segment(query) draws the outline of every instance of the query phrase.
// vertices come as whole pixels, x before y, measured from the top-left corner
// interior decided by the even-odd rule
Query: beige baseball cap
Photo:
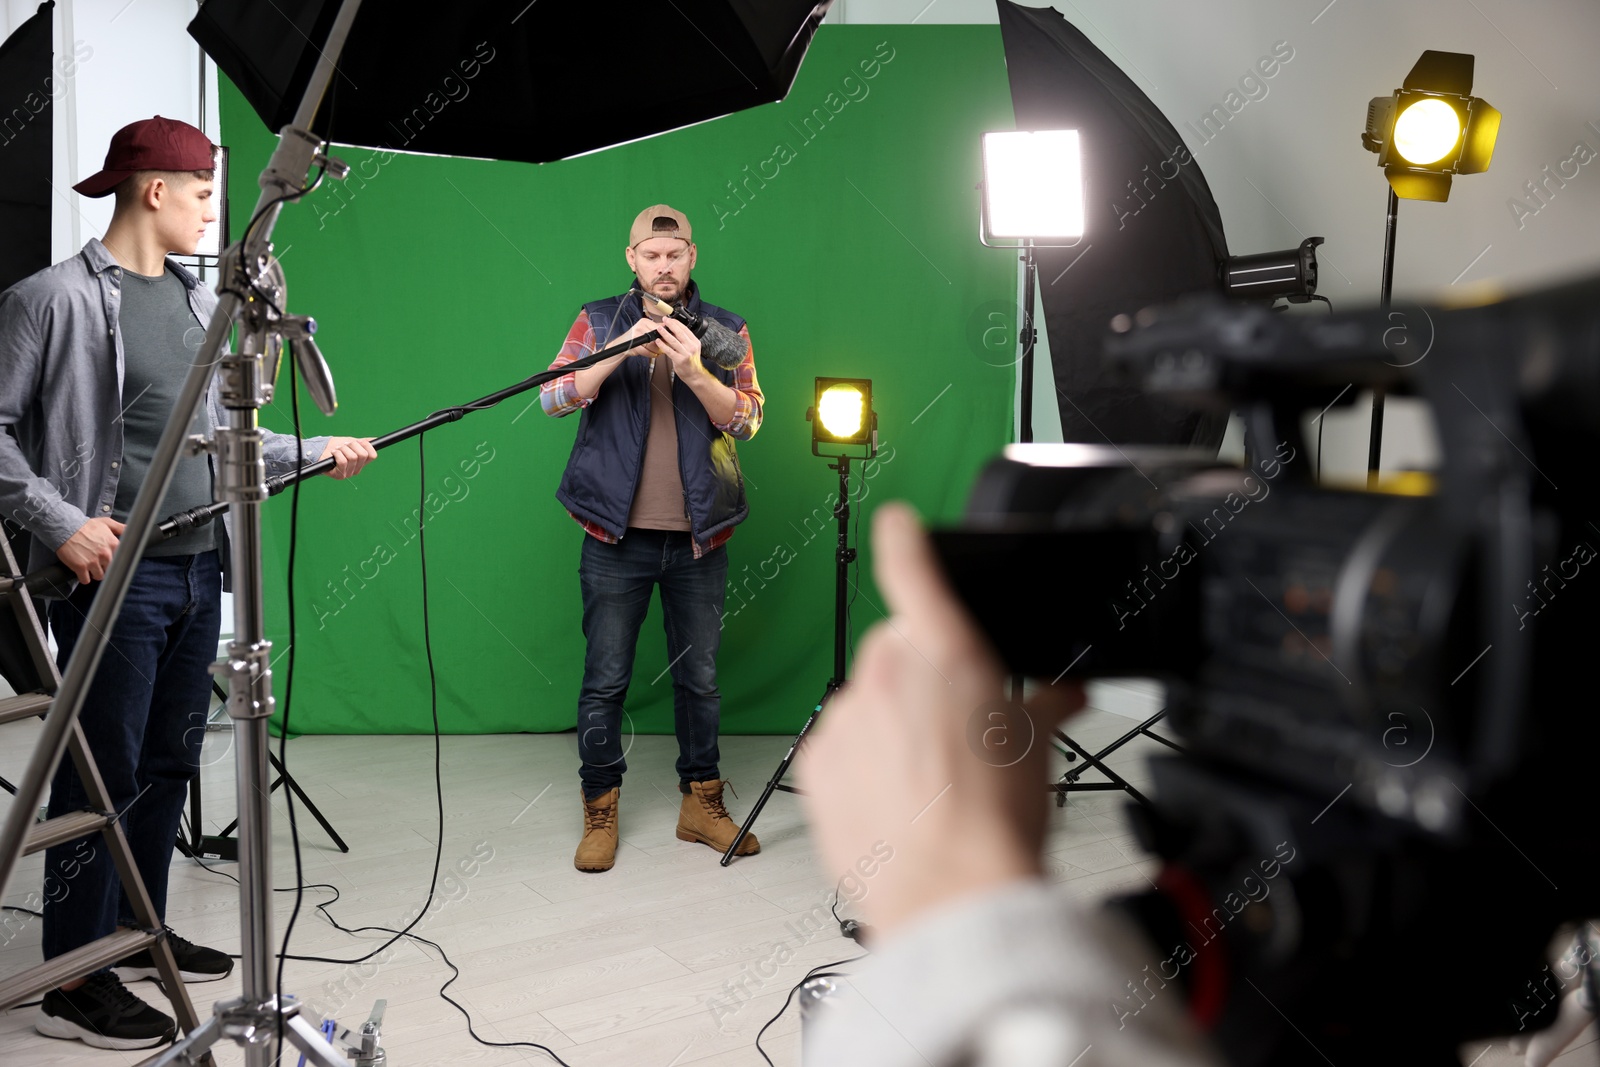
[[[665,204],[658,204],[642,210],[632,223],[629,240],[629,248],[633,248],[643,241],[656,237],[676,237],[692,244],[692,229],[686,216],[681,212]]]

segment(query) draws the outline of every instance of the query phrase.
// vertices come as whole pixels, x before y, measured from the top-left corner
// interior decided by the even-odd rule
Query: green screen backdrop
[[[908,499],[933,521],[958,516],[976,471],[1011,435],[1016,258],[978,244],[979,133],[1013,125],[1000,38],[993,26],[822,27],[787,100],[615,149],[545,166],[340,149],[353,172],[284,210],[274,241],[289,278],[288,310],[317,317],[320,343],[336,376],[341,408],[330,420],[302,402],[304,432],[375,436],[519,381],[550,363],[582,302],[624,291],[631,277],[622,255],[631,218],[648,203],[667,202],[689,214],[700,254],[695,276],[706,298],[748,318],[766,408],[760,433],[739,447],[751,512],[729,543],[730,579],[719,666],[724,733],[791,733],[802,724],[831,673],[835,472],[812,454],[806,413],[816,375],[872,378],[882,449],[876,465],[856,466],[851,485],[868,512],[884,499]],[[297,734],[430,732],[418,510],[425,510],[431,638],[445,732],[553,731],[573,728],[584,653],[577,567],[583,533],[553,498],[579,420],[545,417],[533,392],[426,434],[426,488],[415,441],[389,448],[356,480],[315,479],[302,486],[295,584],[298,641],[291,727]],[[657,599],[641,635],[625,726],[639,733],[672,732],[671,684]],[[221,105],[237,234],[275,140],[229,84]],[[286,574],[290,502],[284,494],[264,508],[267,620],[281,708],[288,639]],[[882,618],[883,600],[871,581],[870,523],[863,521],[855,635]],[[452,103],[445,95],[396,103],[396,148],[412,129]],[[292,430],[286,373],[262,423],[282,433]]]

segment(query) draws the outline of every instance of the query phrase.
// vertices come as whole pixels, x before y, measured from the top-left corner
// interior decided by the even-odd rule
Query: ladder
[[[105,786],[76,718],[69,726],[67,750],[84,785],[91,808],[35,823],[20,844],[22,856],[97,834],[110,855],[140,927],[122,929],[14,975],[0,977],[0,1011],[75,979],[84,977],[146,947],[150,949],[159,974],[162,991],[170,999],[175,1020],[185,1034],[200,1024],[157,915],[134,861],[117,814],[111,809]],[[52,714],[52,703],[62,677],[49,652],[39,608],[23,580],[22,571],[4,528],[0,528],[1,575],[0,640],[9,635],[11,646],[5,659],[17,695],[0,700],[0,724]],[[12,801],[34,810],[43,797],[18,795]],[[49,757],[41,748],[32,755],[35,762]],[[203,1063],[213,1063],[208,1052]]]

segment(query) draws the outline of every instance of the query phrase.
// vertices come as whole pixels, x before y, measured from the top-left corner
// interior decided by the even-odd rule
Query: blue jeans
[[[615,546],[585,535],[579,572],[583,599],[583,630],[587,642],[584,676],[578,704],[578,741],[584,797],[592,799],[620,784],[627,765],[622,725],[623,704],[631,679],[638,636],[656,583],[660,587],[674,697],[674,726],[680,749],[676,767],[681,784],[719,778],[717,737],[721,710],[715,663],[719,644],[728,565],[725,547],[720,546],[695,560],[689,533],[630,528]]]
[[[221,585],[218,553],[150,558],[140,562],[78,719],[115,809],[122,814],[124,834],[158,917],[165,918],[168,872],[191,779],[196,775],[212,686],[208,668],[217,655]],[[112,932],[117,925],[137,925],[102,839],[98,835],[46,850],[42,944],[44,958],[52,958]],[[50,606],[49,616],[63,670],[84,628],[89,605],[101,585],[93,582]],[[53,778],[48,810],[51,817],[89,807],[87,795],[70,758],[65,758]]]

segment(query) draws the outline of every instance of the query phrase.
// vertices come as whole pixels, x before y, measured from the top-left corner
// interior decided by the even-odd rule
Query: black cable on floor
[[[773,1062],[761,1046],[761,1038],[770,1027],[780,1019],[787,1009],[795,994],[806,983],[817,977],[846,977],[849,973],[832,971],[828,968],[837,967],[863,959],[869,953],[864,953],[854,957],[822,964],[808,972],[803,978],[792,987],[778,1013],[768,1020],[758,1032],[755,1041],[756,1050],[770,1067],[774,1067]]]
[[[299,480],[291,486],[291,526],[289,542],[287,596],[289,627],[289,643],[284,713],[280,738],[279,761],[287,771],[286,741],[288,737],[297,640],[294,586],[295,557],[298,529]],[[402,931],[367,955],[351,960],[316,957],[292,957],[304,961],[348,964],[363,962],[387,948],[415,926],[427,912],[435,896],[438,872],[442,861],[442,840],[444,828],[440,741],[438,726],[436,688],[434,686],[433,707],[435,749],[434,760],[438,833],[435,858],[428,896],[418,916]],[[297,466],[304,467],[303,439],[301,434],[296,371],[291,358],[290,367],[291,407],[297,444]],[[297,888],[303,884],[301,853],[292,791],[285,791],[295,860]],[[278,976],[280,997],[284,957],[288,957],[289,937],[301,906],[301,897],[297,895],[295,907],[285,932],[280,953]],[[419,545],[422,541],[426,507],[419,519]],[[424,554],[424,625],[427,626],[425,560]],[[426,495],[424,470],[421,496]],[[432,678],[432,664],[430,647],[430,682]]]
[[[297,893],[307,889],[327,889],[333,891],[333,899],[313,905],[329,920],[330,924],[341,930],[346,930],[325,909],[340,899],[342,894],[338,887],[327,883],[307,883],[289,887],[274,887],[271,892],[282,893]],[[237,885],[241,882],[237,877],[219,868],[213,867],[197,855],[190,855],[191,859],[208,872],[229,879]],[[314,958],[289,954],[286,958],[301,961],[314,961]],[[242,959],[242,953],[224,953],[233,959]]]
[[[440,740],[441,734],[438,713],[437,678],[431,642],[431,627],[428,590],[428,573],[424,527],[427,508],[425,442],[426,432],[418,435],[419,457],[419,513],[418,536],[421,581],[423,630],[430,685],[430,700],[435,741],[435,771],[439,794],[439,844],[442,852],[443,825],[442,782],[440,771]],[[494,1047],[528,1047],[543,1051],[563,1067],[570,1067],[551,1049],[537,1042],[525,1041],[501,1042],[487,1040],[475,1032],[470,1014],[462,1005],[447,995],[444,991],[459,978],[461,972],[437,943],[417,935],[407,933],[414,940],[428,944],[439,951],[442,960],[454,973],[440,988],[439,995],[460,1012],[466,1020],[469,1036],[483,1045]],[[437,877],[438,855],[436,851],[435,880]]]
[[[326,883],[307,883],[303,889],[325,888],[334,893],[333,899],[314,905],[334,928],[352,935],[367,931],[379,931],[397,934],[385,944],[392,944],[400,936],[432,946],[438,951],[442,961],[453,971],[453,975],[440,987],[439,996],[461,1012],[467,1023],[469,1035],[482,1044],[499,1047],[531,1047],[547,1052],[562,1067],[571,1067],[547,1047],[534,1042],[496,1042],[481,1038],[473,1028],[470,1013],[458,1002],[446,995],[445,990],[460,977],[461,972],[438,943],[413,933],[403,932],[380,926],[366,926],[351,928],[343,926],[327,909],[341,898],[339,888]],[[238,879],[227,872],[211,866],[195,856],[197,863],[211,873],[223,876],[237,883]],[[289,955],[289,959],[312,962],[330,962],[320,957]],[[299,887],[275,888],[273,892],[295,892]],[[232,958],[240,958],[238,953],[229,953]]]

